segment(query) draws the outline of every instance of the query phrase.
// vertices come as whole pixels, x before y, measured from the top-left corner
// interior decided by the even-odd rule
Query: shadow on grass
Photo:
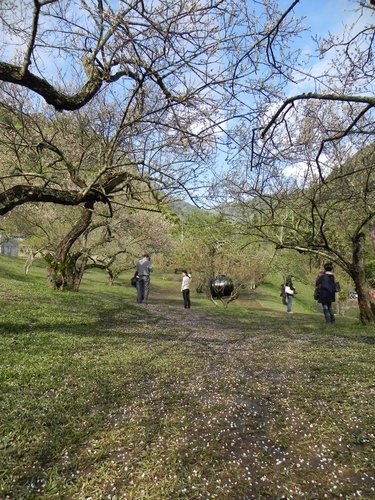
[[[176,299],[171,305],[171,301],[166,305],[162,298],[153,301],[152,309],[126,302],[120,307],[98,309],[94,318],[91,307],[87,308],[87,320],[82,320],[82,316],[78,317],[69,317],[64,321],[58,320],[49,322],[30,319],[26,321],[9,322],[0,321],[0,335],[4,337],[18,337],[25,334],[62,335],[92,338],[104,338],[117,339],[120,343],[127,339],[150,341],[150,339],[168,342],[185,342],[224,345],[233,345],[240,342],[248,342],[255,338],[274,341],[281,340],[291,340],[311,342],[324,342],[340,337],[349,341],[371,344],[375,344],[375,328],[371,326],[366,328],[357,321],[338,318],[335,324],[326,325],[322,316],[315,314],[298,314],[288,315],[283,312],[276,312],[271,309],[258,309],[236,316],[234,311],[207,312],[182,309],[180,301]],[[165,316],[169,307],[175,315],[181,309],[181,323],[173,317],[168,321]],[[166,306],[159,312],[158,305]]]

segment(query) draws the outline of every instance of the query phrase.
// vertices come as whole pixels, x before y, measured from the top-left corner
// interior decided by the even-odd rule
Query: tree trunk
[[[77,267],[77,263],[78,259],[81,255],[79,253],[78,257],[73,255],[70,261],[70,265],[67,267],[65,275],[65,289],[71,291],[79,291],[79,289],[81,282],[86,266],[87,259],[87,255],[84,255],[81,262],[79,267]]]
[[[115,278],[116,278],[118,274],[114,273],[110,268],[106,268],[108,275],[108,279],[109,285],[113,286]]]
[[[363,324],[368,324],[375,321],[375,317],[371,307],[368,284],[365,277],[364,254],[364,240],[365,236],[364,233],[359,233],[353,240],[352,270],[352,278],[353,278],[358,296],[358,302],[360,314],[360,319]]]
[[[53,258],[51,259],[45,256],[45,259],[49,262],[48,273],[48,280],[51,288],[63,291],[78,291],[80,286],[83,275],[86,267],[87,257],[85,254],[78,268],[77,264],[78,260],[82,255],[80,252],[79,254],[73,255],[69,254],[64,261],[57,261]]]
[[[58,246],[54,257],[50,254],[45,257],[49,265],[48,272],[48,278],[50,286],[55,289],[73,291],[78,291],[86,265],[87,257],[84,257],[80,267],[77,269],[77,260],[81,257],[81,253],[73,255],[70,254],[71,247],[90,225],[92,218],[92,204],[86,206],[81,217],[75,225],[63,239]]]

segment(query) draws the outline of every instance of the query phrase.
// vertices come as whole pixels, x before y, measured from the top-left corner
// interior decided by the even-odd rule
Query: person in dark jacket
[[[288,314],[292,314],[292,305],[294,296],[296,292],[292,281],[292,277],[288,276],[285,281],[284,290],[286,298],[287,312]]]
[[[332,304],[335,300],[336,286],[333,271],[333,266],[331,262],[329,262],[324,265],[324,272],[319,274],[315,284],[317,291],[318,302],[322,304],[323,308],[323,311],[326,323],[331,323],[335,322],[335,318],[334,313],[332,308]]]

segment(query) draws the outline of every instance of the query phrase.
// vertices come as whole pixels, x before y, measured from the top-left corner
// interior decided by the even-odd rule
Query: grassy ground
[[[42,498],[183,499],[207,498],[230,499],[265,498],[375,498],[375,423],[374,410],[375,388],[375,328],[361,326],[355,316],[339,317],[335,325],[324,325],[322,314],[315,311],[311,299],[312,287],[298,286],[293,315],[286,315],[278,294],[279,284],[276,279],[225,309],[193,293],[191,310],[183,310],[179,289],[180,275],[157,274],[153,277],[150,304],[147,309],[134,303],[135,292],[126,276],[113,287],[106,286],[104,275],[97,273],[88,274],[78,294],[53,292],[47,289],[44,269],[34,265],[28,277],[23,276],[22,261],[0,256],[1,291],[0,356],[1,403],[0,497],[14,499]]]

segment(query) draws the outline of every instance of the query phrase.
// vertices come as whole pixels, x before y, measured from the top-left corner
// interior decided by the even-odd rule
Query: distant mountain
[[[179,216],[190,215],[196,211],[198,211],[203,210],[190,203],[182,200],[174,200],[170,202],[170,206],[173,211]]]

